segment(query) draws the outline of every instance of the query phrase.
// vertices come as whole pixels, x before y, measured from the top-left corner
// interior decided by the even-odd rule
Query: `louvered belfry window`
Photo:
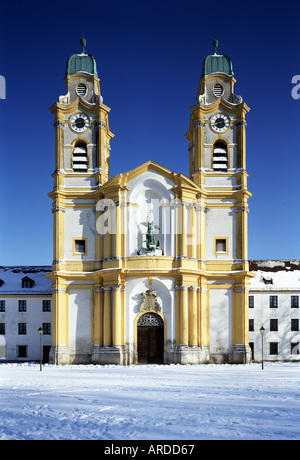
[[[214,85],[213,90],[213,94],[216,98],[220,98],[222,96],[223,92],[223,88],[221,84],[218,83]]]
[[[227,171],[228,167],[228,159],[227,148],[225,144],[218,142],[214,144],[213,153],[213,168],[214,170],[223,171]]]
[[[81,83],[77,86],[76,91],[77,95],[81,97],[82,97],[86,94],[87,90],[86,86],[84,85],[86,84]]]
[[[73,170],[76,172],[87,172],[88,166],[88,162],[86,145],[84,143],[80,143],[75,146],[73,153]]]

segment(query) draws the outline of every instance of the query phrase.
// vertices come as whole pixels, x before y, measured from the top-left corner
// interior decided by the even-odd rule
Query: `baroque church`
[[[86,41],[81,39],[82,52],[68,58],[66,73],[66,92],[50,109],[54,116],[55,136],[55,165],[53,191],[48,195],[53,199],[54,239],[54,254],[51,274],[45,275],[52,280],[52,343],[49,362],[57,364],[84,363],[140,364],[145,363],[248,363],[252,359],[249,344],[249,280],[254,276],[249,270],[247,247],[247,231],[248,199],[251,195],[247,188],[246,155],[246,116],[250,108],[234,91],[235,79],[231,60],[227,56],[218,54],[218,41],[213,41],[214,52],[204,59],[198,90],[197,103],[191,107],[189,130],[185,135],[188,141],[190,173],[189,177],[151,161],[110,179],[111,141],[114,136],[109,127],[110,108],[103,103],[95,58],[85,52]]]

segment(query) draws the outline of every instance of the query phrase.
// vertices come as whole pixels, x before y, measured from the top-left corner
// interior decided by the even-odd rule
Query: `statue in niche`
[[[147,226],[146,241],[145,240],[146,246],[147,247],[142,247],[138,252],[139,256],[140,255],[142,251],[144,253],[150,255],[148,254],[162,255],[162,251],[161,250],[159,241],[156,242],[154,234],[154,229],[159,229],[159,227],[155,226],[153,221],[148,220],[147,222],[141,222],[142,225]],[[156,254],[156,251],[160,252],[158,253],[160,254]]]
[[[161,307],[157,301],[158,297],[157,293],[155,289],[150,288],[145,292],[140,294],[143,298],[142,302],[140,306],[140,311],[152,310],[156,311],[161,312]]]

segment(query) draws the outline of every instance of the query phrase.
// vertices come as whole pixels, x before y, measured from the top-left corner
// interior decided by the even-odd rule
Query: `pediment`
[[[126,173],[122,173],[115,176],[103,185],[103,191],[110,187],[114,187],[118,186],[123,187],[128,187],[134,180],[139,178],[147,173],[152,172],[158,177],[160,176],[169,184],[175,189],[186,188],[193,190],[196,192],[200,191],[199,187],[190,179],[182,173],[177,173],[153,161],[149,161]]]

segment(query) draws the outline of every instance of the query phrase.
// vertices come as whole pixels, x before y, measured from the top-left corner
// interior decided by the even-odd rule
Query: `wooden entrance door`
[[[138,322],[138,362],[141,364],[163,364],[164,344],[164,328],[163,321],[160,316],[152,313],[147,313],[142,315]]]

